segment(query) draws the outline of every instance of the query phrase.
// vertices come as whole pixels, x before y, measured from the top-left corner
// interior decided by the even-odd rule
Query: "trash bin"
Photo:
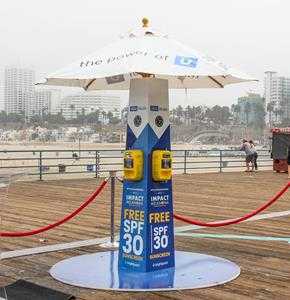
[[[39,165],[39,170],[41,170],[43,172],[49,171],[50,167],[48,166],[43,165],[40,167]]]
[[[58,165],[59,173],[65,173],[66,171],[66,166],[64,164],[60,164]]]
[[[90,164],[88,165],[87,166],[87,171],[89,172],[93,172],[94,170],[94,166],[96,165]]]

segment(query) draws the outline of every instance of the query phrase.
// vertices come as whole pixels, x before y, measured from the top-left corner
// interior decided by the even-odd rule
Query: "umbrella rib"
[[[84,88],[87,92],[88,89],[93,83],[96,79],[96,78],[92,79]]]
[[[213,77],[212,76],[208,76],[208,78],[209,78],[218,85],[220,86],[218,87],[224,88],[223,84],[222,84],[217,80]]]

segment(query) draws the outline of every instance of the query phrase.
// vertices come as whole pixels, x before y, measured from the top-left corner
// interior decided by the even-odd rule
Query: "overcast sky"
[[[274,70],[285,76],[290,76],[290,0],[176,0],[149,0],[143,1],[131,0],[113,1],[91,0],[12,0],[6,1],[2,0],[0,8],[0,70],[9,65],[19,65],[31,67],[36,70],[38,80],[46,75],[107,44],[123,33],[140,26],[140,20],[145,16],[149,18],[152,27],[168,33],[172,37],[196,49],[215,57],[229,65],[237,67],[261,80],[259,84],[251,83],[236,85],[219,90],[193,90],[189,92],[186,100],[184,91],[171,92],[171,103],[185,105],[186,101],[191,105],[204,104],[210,104],[231,105],[237,97],[250,90],[262,92],[263,77],[265,70]],[[126,96],[123,92],[122,97],[126,102]]]

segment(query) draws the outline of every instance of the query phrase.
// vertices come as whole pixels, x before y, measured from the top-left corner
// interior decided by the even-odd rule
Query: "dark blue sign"
[[[94,170],[95,165],[91,164],[87,165],[87,171],[89,172],[93,172]]]
[[[149,124],[147,124],[140,135],[136,138],[128,125],[126,149],[141,149],[144,153],[144,168],[143,179],[139,181],[129,181],[125,180],[123,186],[123,195],[120,232],[119,261],[119,269],[124,270],[142,272],[149,272],[174,267],[174,241],[172,191],[172,180],[157,182],[152,180],[152,166],[151,155],[153,150],[158,149],[170,149],[170,127],[168,127],[159,139]]]
[[[158,106],[152,105],[150,107],[150,111],[158,111]]]
[[[138,107],[136,106],[130,106],[130,111],[137,111],[138,109]]]

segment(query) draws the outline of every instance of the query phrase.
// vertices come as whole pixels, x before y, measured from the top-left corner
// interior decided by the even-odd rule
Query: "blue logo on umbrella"
[[[187,67],[195,68],[197,65],[198,58],[194,57],[188,57],[180,56],[176,56],[175,59],[175,63],[173,64]]]

